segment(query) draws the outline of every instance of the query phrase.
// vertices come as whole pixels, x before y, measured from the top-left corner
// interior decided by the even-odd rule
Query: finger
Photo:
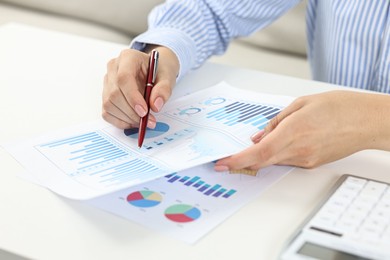
[[[265,128],[256,133],[251,136],[251,139],[253,143],[257,143],[262,139],[269,133],[278,126],[280,122],[285,118],[300,108],[300,104],[298,107],[296,104],[293,104],[287,107],[269,121]]]
[[[268,166],[266,165],[272,164],[271,160],[271,156],[265,154],[264,150],[271,154],[271,152],[269,152],[265,149],[261,150],[258,148],[259,144],[255,144],[257,145],[253,145],[237,154],[225,158],[220,160],[215,164],[215,168],[217,171],[222,170],[237,170],[241,169],[250,168],[254,165],[258,165],[261,160],[261,165]],[[263,155],[259,154],[263,152]]]
[[[105,79],[103,92],[103,96],[109,99],[111,103],[116,104],[116,106],[126,114],[126,111],[130,110],[130,107],[125,98],[124,94],[121,89],[119,85],[123,83],[119,81],[124,79],[118,79],[118,73],[119,65],[117,60],[118,59],[110,61],[107,65],[107,73]]]
[[[174,86],[176,84],[176,80],[179,70],[179,62],[177,58],[176,54],[169,49],[161,46],[156,48],[159,52],[161,58],[159,62],[159,66],[157,68],[157,74],[156,83],[151,93],[150,106],[153,112],[159,112],[170,97]]]
[[[103,110],[122,120],[131,124],[138,122],[139,118],[131,108],[127,102],[123,94],[120,89],[116,85],[116,65],[114,62],[110,62],[108,66],[108,71],[104,79],[103,98]]]
[[[150,107],[152,111],[157,112],[161,111],[161,110],[164,105],[168,100],[171,95],[173,86],[174,83],[172,83],[168,80],[159,80],[153,88],[151,95],[150,103]]]
[[[117,118],[122,121],[127,123],[131,125],[135,125],[139,122],[138,121],[133,120],[130,118],[121,110],[114,104],[110,102],[108,103],[110,104],[104,103],[103,106],[103,112],[105,112]]]
[[[279,128],[264,137],[257,143],[249,147],[241,152],[226,158],[220,160],[215,164],[220,168],[227,168],[231,170],[234,170],[247,168],[252,170],[257,169],[271,165],[276,164],[281,160],[279,158],[282,151],[291,144],[291,139],[289,135],[284,134],[284,129]]]
[[[129,118],[120,110],[114,105],[113,104],[107,108],[108,109],[104,108],[103,109],[102,117],[108,122],[118,127],[118,128],[125,129],[130,128],[139,127],[139,122],[134,121]],[[154,129],[156,125],[156,118],[152,115],[150,114],[148,119],[147,126],[149,128]]]
[[[149,115],[148,121],[147,123],[147,127],[151,129],[154,129],[156,126],[156,119],[154,115],[150,114]]]
[[[143,96],[144,89],[145,87],[146,73],[148,62],[148,55],[140,52],[134,53],[134,50],[126,50],[121,53],[120,58],[118,61],[118,68],[116,76],[116,84],[120,90],[127,104],[121,102],[120,110],[127,109],[123,111],[131,118],[138,117],[143,117],[146,113],[148,108]]]
[[[262,130],[261,130],[253,135],[251,137],[252,142],[254,143],[258,143],[261,139],[263,136],[265,131],[264,130],[263,128]]]
[[[283,136],[283,128],[280,131],[272,132],[283,120],[303,106],[303,102],[298,99],[289,105],[271,120],[266,127],[266,128],[252,136],[251,139],[256,144],[237,154],[220,160],[216,163],[217,169],[241,169],[245,168],[252,169],[257,169],[278,163],[277,157],[281,151],[291,143],[291,141],[288,136]]]
[[[265,128],[264,127],[264,132],[263,137],[264,137],[272,131],[287,117],[296,111],[303,107],[304,103],[305,103],[304,99],[300,98],[298,98],[289,105],[282,110],[281,112],[271,119]]]
[[[121,129],[126,129],[135,127],[133,125],[128,123],[112,115],[105,111],[103,111],[102,116],[104,120],[113,125]]]

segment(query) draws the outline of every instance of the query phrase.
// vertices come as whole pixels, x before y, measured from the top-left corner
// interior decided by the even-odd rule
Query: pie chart
[[[143,191],[138,191],[131,193],[127,196],[127,202],[132,205],[136,207],[146,208],[149,207],[153,207],[161,203],[162,199],[162,195],[158,193],[153,191],[145,190],[141,190]]]
[[[178,204],[171,206],[165,210],[164,215],[170,220],[174,222],[183,223],[191,222],[197,220],[201,215],[201,213],[199,209],[190,205],[184,204]]]
[[[206,105],[217,105],[225,102],[227,100],[224,98],[219,97],[217,98],[212,98],[206,101],[205,102]]]
[[[200,108],[192,107],[190,108],[185,109],[181,111],[180,111],[179,115],[191,115],[199,113],[201,110]]]
[[[165,123],[159,122],[157,122],[156,125],[157,126],[153,129],[147,128],[145,135],[145,138],[151,138],[159,136],[165,133],[169,130],[169,125]],[[130,129],[125,129],[124,131],[125,135],[131,137],[129,138],[137,139],[138,137],[138,133],[139,129],[137,128],[132,128]]]

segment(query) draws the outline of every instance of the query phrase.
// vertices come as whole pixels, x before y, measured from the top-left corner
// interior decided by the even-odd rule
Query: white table
[[[190,259],[276,259],[284,243],[338,178],[345,173],[371,177],[390,182],[390,153],[378,151],[363,151],[342,160],[312,170],[296,169],[230,218],[195,245],[191,246],[142,227],[136,224],[78,202],[65,199],[45,189],[21,179],[15,175],[22,170],[20,165],[2,149],[0,151],[0,248],[35,259]],[[0,27],[0,142],[29,137],[62,127],[100,118],[102,84],[106,62],[126,46],[12,24]],[[214,64],[206,64],[203,68],[189,74],[177,87],[174,95],[181,95],[180,87],[186,86],[193,90],[213,85],[223,80],[232,85],[268,93],[296,96],[336,89],[336,86]]]

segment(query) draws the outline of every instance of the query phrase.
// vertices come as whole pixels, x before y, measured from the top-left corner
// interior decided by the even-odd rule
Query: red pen
[[[152,89],[154,86],[156,78],[159,54],[157,50],[152,50],[152,51],[150,55],[148,69],[147,73],[147,77],[144,95],[144,98],[146,102],[147,106],[147,114],[143,117],[140,118],[140,121],[138,137],[138,147],[141,148],[145,137],[146,129],[149,115],[150,111],[150,97]]]

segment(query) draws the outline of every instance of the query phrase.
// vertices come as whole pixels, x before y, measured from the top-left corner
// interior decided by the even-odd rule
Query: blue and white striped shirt
[[[390,20],[389,16],[390,0],[308,0],[306,17],[308,49],[308,58],[311,65],[313,79],[341,85],[390,93]],[[132,44],[133,48],[142,49],[145,43],[164,45],[173,50],[178,56],[180,64],[180,76],[184,75],[189,70],[199,67],[212,55],[223,53],[232,39],[248,35],[267,26],[301,1],[299,0],[189,0],[169,0],[164,4],[157,7],[149,14],[149,27],[148,31],[136,37]]]

